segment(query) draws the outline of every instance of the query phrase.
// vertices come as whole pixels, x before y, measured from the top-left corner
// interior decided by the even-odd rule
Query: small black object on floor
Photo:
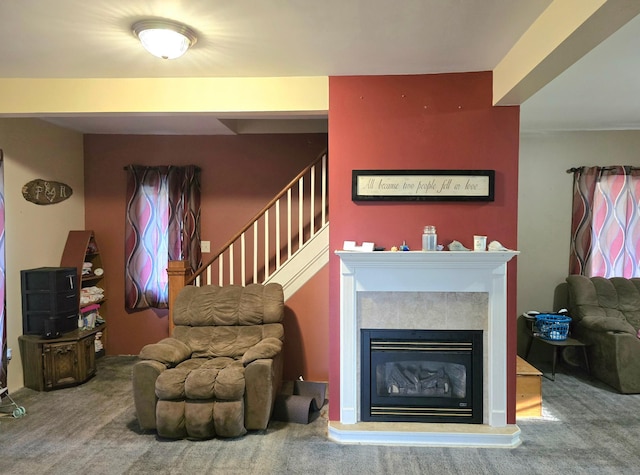
[[[276,398],[272,419],[280,421],[307,424],[317,417],[325,403],[326,389],[326,383],[302,381],[284,381],[282,391]]]

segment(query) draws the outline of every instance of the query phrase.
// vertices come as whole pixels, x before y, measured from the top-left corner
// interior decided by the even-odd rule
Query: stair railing
[[[301,249],[319,230],[328,225],[327,174],[327,151],[325,150],[317,159],[303,170],[266,205],[243,227],[222,246],[213,255],[202,267],[192,274],[184,261],[173,261],[169,263],[169,316],[170,331],[173,327],[172,310],[174,300],[181,288],[186,285],[224,285],[231,284],[242,285],[263,282]]]

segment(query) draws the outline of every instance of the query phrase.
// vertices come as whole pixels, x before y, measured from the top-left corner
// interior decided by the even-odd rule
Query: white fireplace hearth
[[[369,252],[337,251],[341,264],[340,341],[340,421],[329,421],[328,434],[332,440],[343,443],[428,446],[516,447],[520,442],[520,431],[516,424],[507,424],[507,335],[506,331],[507,317],[507,262],[517,255],[519,251],[499,251]],[[483,424],[455,424],[400,422],[363,422],[360,417],[360,328],[448,330],[458,329],[483,330]]]

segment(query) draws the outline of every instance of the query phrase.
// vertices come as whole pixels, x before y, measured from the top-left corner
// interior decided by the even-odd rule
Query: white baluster
[[[224,253],[220,255],[218,259],[219,267],[218,286],[223,286],[224,285],[224,281],[223,276],[224,276],[223,272],[224,264]]]
[[[241,236],[241,285],[244,286],[246,285],[246,252],[245,233],[242,233]]]
[[[315,234],[315,165],[311,167],[310,174],[310,237],[313,237]]]
[[[276,260],[275,267],[276,269],[280,268],[281,250],[280,222],[280,200],[278,199],[275,204],[275,210],[276,214],[275,223],[276,228],[275,233],[275,244]]]
[[[234,284],[234,247],[233,242],[229,247],[229,284],[232,285]]]
[[[326,225],[326,206],[327,184],[327,169],[326,165],[327,155],[325,154],[322,158],[322,226]]]
[[[292,248],[292,224],[291,220],[292,212],[292,205],[291,201],[292,197],[292,191],[290,187],[287,191],[287,236],[288,254],[288,258],[291,258]]]
[[[253,283],[257,283],[257,272],[258,266],[257,268],[258,254],[258,221],[256,220],[253,224],[254,235],[253,240]]]
[[[298,250],[302,249],[303,243],[303,220],[304,192],[303,187],[304,179],[300,177],[299,184],[299,201],[298,205],[299,235],[299,241]]]
[[[264,216],[264,279],[266,280],[269,276],[269,216],[269,210],[266,210]]]

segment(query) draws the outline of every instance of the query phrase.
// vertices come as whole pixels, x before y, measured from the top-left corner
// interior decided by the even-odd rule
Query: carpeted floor
[[[522,431],[522,446],[513,449],[437,448],[341,445],[326,439],[327,407],[322,408],[320,416],[307,425],[273,421],[265,433],[253,433],[239,439],[198,441],[161,441],[152,433],[141,432],[138,427],[132,402],[130,383],[130,370],[135,357],[106,357],[99,360],[97,377],[79,387],[40,393],[27,389],[18,390],[11,397],[26,409],[27,415],[21,419],[5,416],[0,418],[0,474],[254,474],[388,474],[507,474],[582,473],[605,474],[636,473],[640,466],[640,395],[620,395],[600,384],[560,368],[555,382],[543,378],[543,419],[519,419],[518,424]]]

